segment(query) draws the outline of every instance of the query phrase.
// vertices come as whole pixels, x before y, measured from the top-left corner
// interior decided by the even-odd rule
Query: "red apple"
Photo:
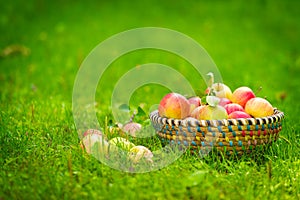
[[[223,107],[228,104],[232,103],[229,99],[225,98],[220,98],[220,100],[219,105]]]
[[[200,111],[201,109],[205,107],[206,106],[200,106],[196,107],[191,113],[190,116],[196,119],[199,119]]]
[[[244,87],[240,87],[235,90],[232,95],[231,100],[234,103],[236,103],[242,106],[243,107],[245,107],[246,104],[248,100],[249,100],[255,97],[255,95],[252,90],[248,87],[242,86]]]
[[[228,119],[232,119],[243,118],[251,118],[251,116],[245,112],[243,111],[235,111],[233,112],[228,115]]]
[[[190,113],[197,107],[201,105],[201,98],[197,96],[193,97],[192,97],[188,99],[188,100],[190,104]]]
[[[223,107],[226,109],[226,110],[228,114],[229,114],[235,111],[243,111],[244,113],[244,108],[240,105],[236,103],[230,103],[232,104],[228,104]]]
[[[178,119],[182,119],[187,117],[190,113],[190,106],[189,102],[185,97],[180,94],[176,93],[170,93],[166,95],[165,95],[161,101],[158,108],[159,114],[162,117],[173,118]]]
[[[270,102],[269,102],[265,99],[258,97],[250,99],[246,104],[245,109],[246,112],[254,117],[264,117],[273,115],[274,111],[274,109]]]
[[[129,122],[125,124],[122,128],[123,131],[134,137],[136,137],[136,133],[140,131],[142,129],[142,125],[138,123],[134,122]]]
[[[224,107],[218,105],[216,106],[205,105],[204,107],[199,110],[199,115],[197,119],[204,120],[224,119],[227,119],[228,117],[228,115]]]

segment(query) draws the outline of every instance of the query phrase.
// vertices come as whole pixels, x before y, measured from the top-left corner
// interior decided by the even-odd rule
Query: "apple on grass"
[[[249,100],[255,97],[255,96],[254,92],[248,87],[244,86],[242,87],[240,87],[235,90],[232,95],[231,100],[234,103],[236,103],[242,106],[243,107],[245,107],[246,104],[248,100]]]
[[[274,111],[274,109],[270,102],[265,99],[258,97],[256,97],[251,99],[246,103],[245,108],[245,112],[246,112],[254,117],[264,117],[273,115]]]
[[[134,122],[129,122],[125,124],[122,128],[123,131],[134,137],[136,137],[136,133],[140,131],[142,129],[142,125],[138,123]]]
[[[162,117],[172,118],[179,119],[183,119],[189,116],[190,112],[190,104],[188,100],[185,97],[180,94],[176,93],[170,93],[166,95],[165,95],[161,101],[160,102],[158,109],[159,115]]]
[[[252,118],[249,114],[243,111],[233,111],[235,112],[231,112],[228,116],[228,119],[232,119],[245,118]]]
[[[137,163],[142,159],[144,158],[147,162],[151,162],[151,163],[153,162],[152,157],[153,159],[153,154],[149,149],[144,146],[138,145],[140,146],[135,146],[130,149],[130,152],[129,157],[131,161],[132,159],[133,163]]]
[[[226,110],[228,114],[230,114],[235,111],[243,111],[244,113],[244,108],[240,105],[236,103],[230,103],[232,104],[228,104],[223,107],[226,109]]]
[[[106,154],[108,149],[108,143],[105,138],[101,131],[94,129],[88,129],[85,133],[84,131],[82,142],[87,153],[90,154],[92,153],[92,149],[95,144],[98,143],[99,145],[99,149],[103,150],[102,151],[101,153]]]
[[[136,146],[128,140],[124,138],[120,137],[116,137],[112,139],[109,142],[109,148],[110,152],[117,152],[118,148],[119,149],[127,151],[129,151],[132,147]]]

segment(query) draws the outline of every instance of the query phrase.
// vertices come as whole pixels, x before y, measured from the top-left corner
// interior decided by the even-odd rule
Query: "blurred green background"
[[[293,180],[299,182],[299,140],[300,46],[300,28],[299,1],[267,0],[242,1],[238,0],[222,1],[218,0],[208,1],[83,1],[17,1],[1,2],[0,15],[0,107],[1,111],[0,126],[1,147],[0,168],[0,199],[71,198],[134,198],[164,199],[181,198],[247,198],[286,198],[299,197],[299,184],[295,186]],[[277,153],[266,156],[274,163],[275,177],[269,186],[264,176],[265,171],[258,167],[258,175],[251,184],[256,184],[261,176],[263,186],[270,187],[280,184],[281,188],[272,193],[270,189],[255,192],[257,188],[246,184],[246,175],[252,168],[239,162],[229,168],[246,173],[233,175],[236,186],[230,186],[228,191],[224,188],[215,193],[208,192],[227,183],[226,170],[220,171],[212,164],[197,166],[188,159],[157,173],[133,176],[109,169],[91,158],[83,157],[78,144],[78,139],[72,116],[72,90],[77,71],[85,58],[94,47],[110,36],[129,29],[147,26],[169,28],[183,33],[193,38],[205,48],[217,65],[223,77],[223,81],[233,89],[245,85],[255,90],[262,86],[259,96],[266,96],[272,104],[285,112],[286,118],[282,135],[288,139],[290,144],[280,141],[273,149]],[[162,63],[176,68],[190,80],[195,90],[200,94],[206,88],[200,76],[196,76],[192,67],[185,61],[174,55],[153,50],[145,50],[140,52],[133,52],[120,58],[111,65],[101,80],[101,91],[97,89],[97,101],[100,105],[99,110],[99,120],[102,125],[106,116],[110,116],[110,95],[115,83],[122,74],[137,65],[152,62]],[[158,86],[141,88],[136,93],[132,104],[144,103],[151,104],[158,103],[167,90]],[[205,168],[213,172],[204,179],[212,184],[196,185],[203,193],[204,197],[193,190],[188,190],[184,182],[179,181],[193,172]],[[238,185],[244,186],[241,192],[236,192]],[[290,172],[287,165],[291,165],[295,172]],[[76,180],[72,174],[72,170],[77,173]],[[121,176],[123,181],[114,184]],[[290,184],[290,190],[286,189],[286,184]],[[214,180],[219,177],[220,182]],[[178,177],[181,172],[183,177]]]

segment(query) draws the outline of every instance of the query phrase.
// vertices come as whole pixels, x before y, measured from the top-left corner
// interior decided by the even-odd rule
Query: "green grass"
[[[300,136],[299,132],[300,62],[300,17],[298,10],[300,3],[296,1],[256,1],[246,2],[237,0],[200,2],[194,1],[175,3],[169,0],[163,2],[159,1],[126,3],[122,1],[111,2],[107,1],[101,2],[57,1],[50,3],[39,1],[2,3],[0,15],[0,46],[1,52],[10,45],[22,45],[30,50],[30,55],[18,54],[19,47],[10,56],[0,56],[0,199],[240,199],[300,199]],[[267,96],[271,103],[285,112],[285,117],[281,134],[286,139],[280,139],[263,154],[235,159],[219,160],[213,157],[201,158],[185,155],[172,164],[160,170],[142,174],[133,174],[121,172],[110,168],[82,151],[80,147],[72,113],[72,90],[77,71],[83,60],[96,45],[114,34],[133,28],[146,26],[154,26],[174,29],[192,37],[204,47],[215,61],[223,77],[224,82],[232,88],[246,85],[254,89],[264,87],[258,96]],[[120,58],[111,65],[101,81],[95,97],[98,103],[97,112],[100,124],[105,124],[105,118],[113,120],[110,111],[110,96],[115,83],[126,71],[139,64],[154,62],[170,65],[188,77],[195,91],[205,90],[201,77],[195,76],[190,65],[174,55],[152,50],[146,50],[139,52],[133,52]],[[167,90],[159,86],[147,86],[136,91],[131,101],[132,107],[144,102],[147,106],[158,103]],[[141,144],[155,149],[155,139]]]

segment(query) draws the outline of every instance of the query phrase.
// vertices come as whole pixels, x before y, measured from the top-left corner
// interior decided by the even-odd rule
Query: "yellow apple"
[[[175,93],[170,93],[166,95],[165,95],[161,101],[158,108],[159,114],[162,117],[172,118],[179,119],[183,119],[187,117],[190,113],[190,104],[188,100],[183,96],[181,94]]]
[[[251,99],[246,103],[245,108],[245,112],[253,116],[254,117],[264,117],[273,115],[274,111],[274,109],[270,102],[269,102],[265,99],[258,97],[256,97]]]

